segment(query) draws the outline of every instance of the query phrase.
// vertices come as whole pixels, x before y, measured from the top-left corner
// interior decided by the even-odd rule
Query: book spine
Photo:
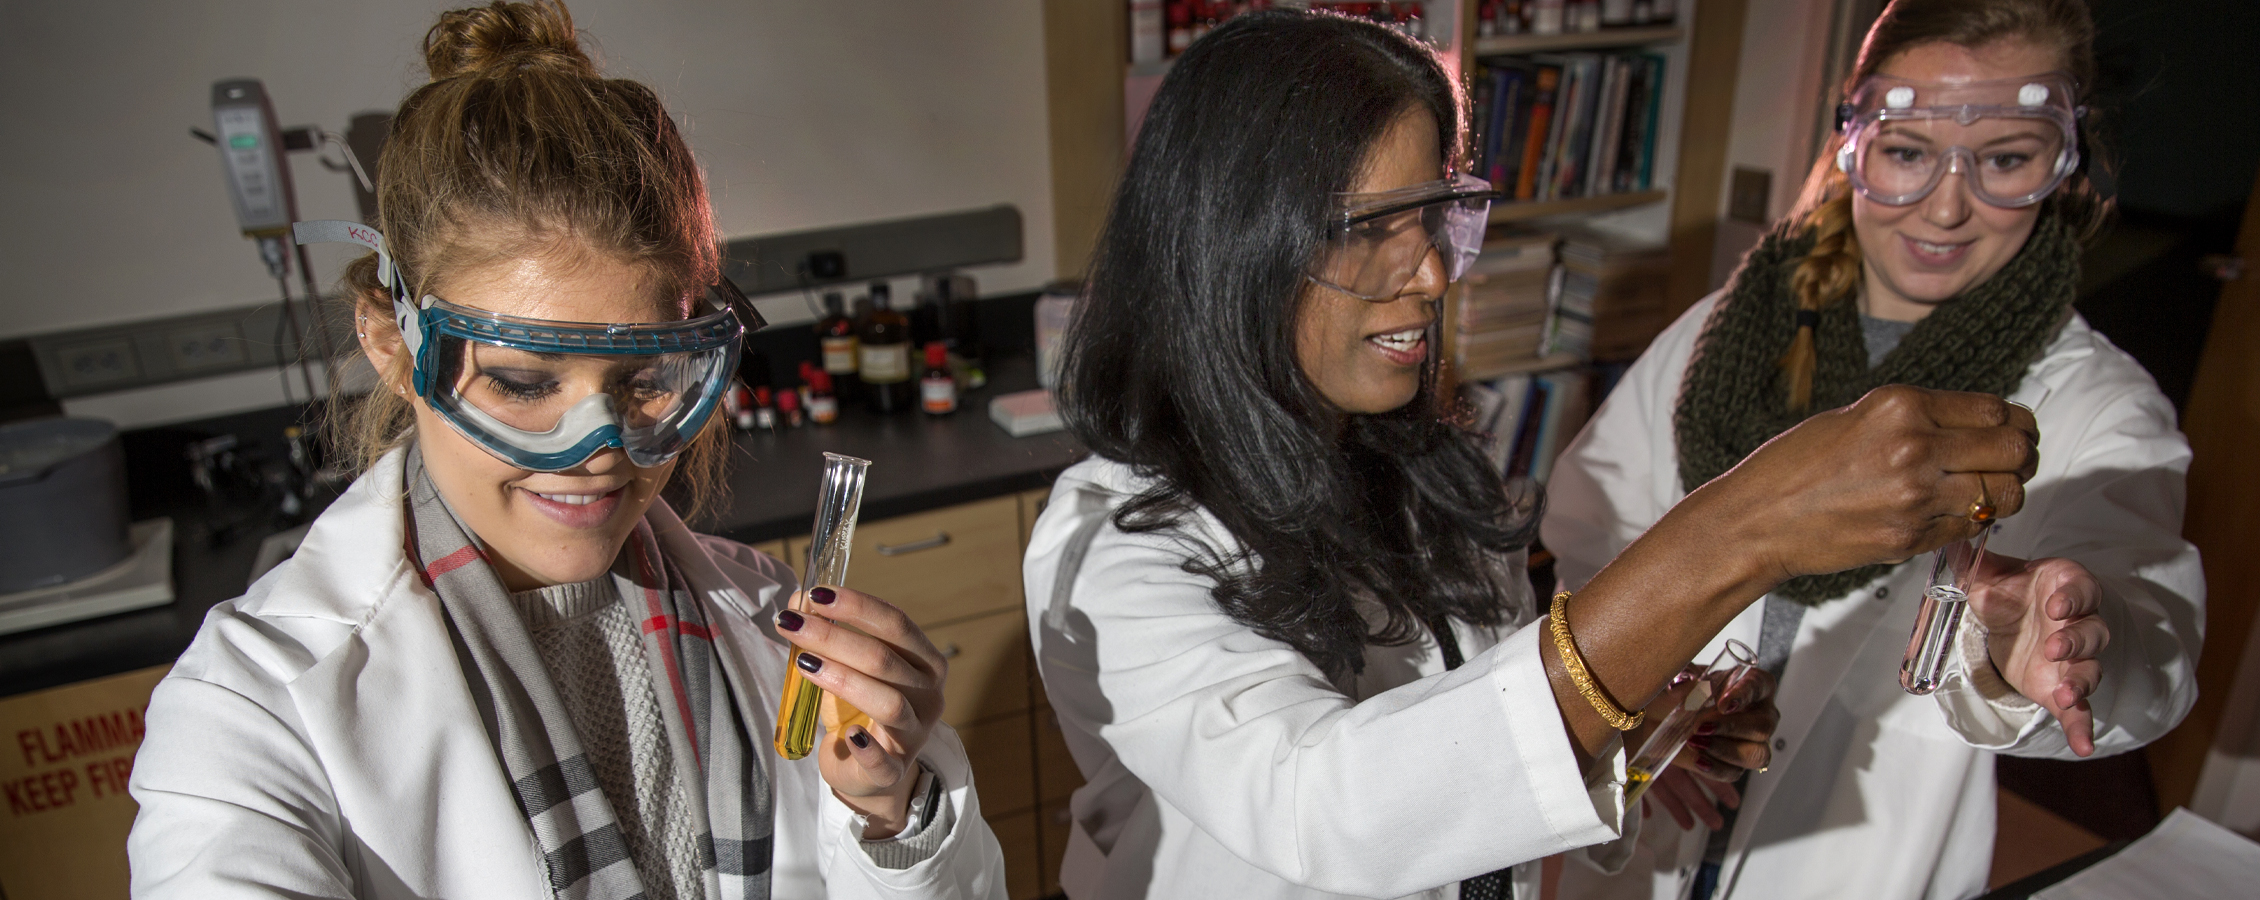
[[[1652,87],[1645,112],[1646,124],[1640,156],[1639,189],[1646,190],[1654,186],[1653,174],[1659,117],[1665,90],[1665,59],[1660,55],[1651,54],[1646,56]]]
[[[1537,193],[1545,150],[1555,123],[1554,113],[1560,88],[1562,69],[1550,65],[1539,68],[1522,159],[1515,189],[1515,198],[1519,201],[1538,200]]]
[[[1512,115],[1525,89],[1523,72],[1513,67],[1499,67],[1492,70],[1494,77],[1485,144],[1485,165],[1481,175],[1495,186],[1502,184],[1508,170],[1504,157],[1512,152],[1512,145],[1507,142],[1512,126]]]

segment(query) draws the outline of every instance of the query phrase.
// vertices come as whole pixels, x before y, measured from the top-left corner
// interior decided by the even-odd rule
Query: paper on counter
[[[2051,887],[2032,895],[2035,900],[2208,900],[2253,895],[2260,882],[2260,845],[2182,808],[2177,808],[2156,828],[2121,851]]]

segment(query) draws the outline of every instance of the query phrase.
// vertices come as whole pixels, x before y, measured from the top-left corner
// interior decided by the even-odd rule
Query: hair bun
[[[595,63],[580,49],[571,16],[560,1],[515,2],[495,0],[490,5],[447,11],[427,33],[423,43],[425,63],[434,82],[461,75],[544,69],[596,77]]]

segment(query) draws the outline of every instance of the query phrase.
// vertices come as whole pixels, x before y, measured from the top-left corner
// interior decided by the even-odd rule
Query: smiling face
[[[1411,278],[1392,296],[1371,302],[1315,282],[1307,282],[1295,324],[1295,353],[1302,373],[1330,405],[1343,414],[1382,413],[1408,404],[1420,390],[1428,347],[1427,335],[1447,283],[1441,257],[1430,249]],[[1435,118],[1424,109],[1416,109],[1399,116],[1373,147],[1351,189],[1354,193],[1376,193],[1434,181],[1444,176]]]
[[[1885,206],[1855,192],[1852,197],[1853,220],[1863,259],[1862,312],[1884,320],[1917,321],[1936,306],[1993,276],[2015,256],[2029,236],[2043,208],[2038,203],[2018,208],[1996,207],[1974,198],[1963,174],[1949,172],[1927,197],[1905,206]],[[1940,42],[1916,45],[1886,60],[1876,73],[1917,82],[1972,82],[2030,77],[2063,69],[2066,63],[2058,53],[2026,40],[2010,39],[1975,48]],[[1989,141],[2020,142],[2021,136],[2006,133],[1988,136]],[[1913,145],[1921,143],[1922,134],[1888,136]],[[1984,149],[1973,146],[1981,166],[1989,164]],[[2014,119],[1995,127],[2022,128]]]
[[[448,505],[479,540],[509,590],[586,581],[606,573],[625,540],[666,483],[676,463],[639,468],[619,448],[602,450],[575,468],[548,473],[523,470],[491,454],[460,433],[420,398],[412,398],[416,422],[415,439],[433,482]],[[661,299],[650,270],[578,248],[553,246],[546,254],[497,261],[448,277],[442,297],[454,305],[517,317],[588,323],[651,323],[678,320],[678,311]],[[470,400],[493,394],[513,403],[533,402],[529,372],[552,384],[544,390],[581,396],[628,375],[584,358],[564,359],[474,344],[457,392]],[[389,372],[397,342],[364,341],[378,372]]]

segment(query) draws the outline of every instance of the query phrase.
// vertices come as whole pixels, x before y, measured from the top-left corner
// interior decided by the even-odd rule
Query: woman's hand
[[[1700,713],[1693,735],[1642,798],[1644,807],[1651,800],[1665,809],[1682,830],[1690,830],[1697,821],[1714,830],[1725,824],[1717,807],[1739,808],[1740,796],[1736,785],[1748,770],[1762,769],[1771,762],[1770,741],[1780,718],[1773,701],[1775,679],[1763,670],[1752,669],[1749,676],[1728,687],[1717,703]],[[1648,717],[1659,722],[1684,695],[1692,679],[1684,685],[1676,685],[1648,707]]]
[[[2087,700],[2101,680],[2098,655],[2110,642],[2110,630],[2098,614],[2102,591],[2095,577],[2079,563],[2061,557],[2028,561],[1988,552],[1981,564],[1970,599],[1970,611],[1986,630],[1989,655],[2004,681],[2024,696],[2042,705],[2061,723],[2072,751],[2083,757],[2094,753],[2093,718]]]
[[[1878,388],[1850,406],[1816,415],[1767,442],[1728,472],[1698,487],[1592,578],[1568,607],[1569,629],[1600,692],[1627,705],[1645,705],[1701,646],[1751,603],[1790,578],[1907,559],[1954,540],[1973,537],[1980,526],[1967,517],[1982,498],[2002,517],[2021,509],[2024,483],[2037,468],[2037,428],[2030,412],[1989,395],[1935,391],[1898,385]],[[1616,734],[1575,684],[1552,641],[1540,641],[1541,653],[1567,729],[1584,763]]]
[[[904,612],[876,597],[844,588],[817,587],[808,591],[807,616],[788,609],[777,615],[777,626],[797,647],[793,661],[808,680],[826,691],[821,713],[826,732],[816,751],[823,778],[841,800],[868,818],[867,840],[894,836],[904,826],[918,770],[915,761],[941,715],[948,662]]]
[[[2038,430],[2031,412],[1990,395],[1936,391],[1900,385],[1876,388],[1854,404],[1816,415],[1761,446],[1736,467],[1691,495],[1719,505],[1738,534],[1748,536],[1738,544],[1766,555],[1777,581],[1800,575],[1831,573],[1869,564],[1907,559],[1951,541],[1973,537],[1979,526],[1968,518],[1974,503],[1985,500],[2004,518],[2018,510],[2024,501],[2023,483],[2036,471]]]

